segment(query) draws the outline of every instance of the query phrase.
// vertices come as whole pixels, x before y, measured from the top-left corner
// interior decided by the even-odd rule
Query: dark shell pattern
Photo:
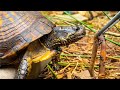
[[[17,49],[14,51],[16,51],[22,48],[26,43],[28,44],[33,41],[41,37],[46,34],[50,33],[52,31],[52,27],[54,27],[54,24],[41,15],[40,12],[36,11],[0,11],[0,57],[2,57],[8,53],[14,48]]]

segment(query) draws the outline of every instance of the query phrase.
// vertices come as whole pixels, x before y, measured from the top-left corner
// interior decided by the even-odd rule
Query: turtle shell
[[[48,20],[43,16],[41,15],[39,11],[0,11],[0,58],[4,59],[4,57],[11,56],[12,56],[12,55],[11,51],[16,52],[26,47],[30,43],[46,34],[47,34],[51,32],[53,27],[54,27],[54,24]]]

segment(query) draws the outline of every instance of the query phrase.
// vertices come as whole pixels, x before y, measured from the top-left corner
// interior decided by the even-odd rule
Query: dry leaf
[[[88,70],[84,70],[86,71],[82,71],[79,73],[75,71],[74,70],[73,75],[79,78],[84,79],[91,79],[91,78],[90,74]]]
[[[64,73],[57,75],[58,80],[59,79],[62,79],[64,77]]]
[[[72,77],[71,74],[72,76],[71,72],[67,72],[67,79],[72,79]]]

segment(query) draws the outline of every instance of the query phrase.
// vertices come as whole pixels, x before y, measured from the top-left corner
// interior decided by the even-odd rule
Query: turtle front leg
[[[14,79],[25,79],[27,75],[28,72],[30,72],[31,66],[31,64],[29,60],[31,59],[29,58],[24,59],[26,58],[22,59],[22,60],[18,68],[17,73],[18,74],[16,74]]]
[[[51,60],[53,56],[54,56],[58,53],[57,52],[56,50],[51,50],[53,51],[47,51],[43,56],[39,56],[34,59],[31,59],[29,55],[28,57],[22,59],[22,60],[18,69],[17,73],[15,77],[15,79],[30,79],[37,78],[39,74]]]

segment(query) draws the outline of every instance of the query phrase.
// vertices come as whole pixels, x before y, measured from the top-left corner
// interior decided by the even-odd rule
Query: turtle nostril
[[[77,27],[76,30],[77,31],[81,28],[79,27]]]

